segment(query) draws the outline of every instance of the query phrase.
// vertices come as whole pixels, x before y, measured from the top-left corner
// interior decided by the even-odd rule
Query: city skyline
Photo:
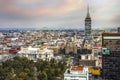
[[[117,28],[119,25],[120,18],[119,20],[120,15],[119,12],[120,12],[119,5],[119,0],[80,0],[8,0],[10,1],[4,0],[0,0],[0,28],[35,28],[39,29],[48,28],[55,29],[59,28],[70,29],[84,29],[85,25],[84,26],[84,22],[87,12],[87,6],[89,3],[90,10],[90,14],[92,21],[92,28],[98,29],[105,28]]]

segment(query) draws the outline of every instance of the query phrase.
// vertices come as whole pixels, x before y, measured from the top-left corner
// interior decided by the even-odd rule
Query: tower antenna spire
[[[85,35],[87,35],[87,37],[91,35],[91,19],[89,11],[89,5],[87,3],[87,12],[85,20]]]
[[[89,9],[89,4],[87,4],[87,17],[90,18]]]

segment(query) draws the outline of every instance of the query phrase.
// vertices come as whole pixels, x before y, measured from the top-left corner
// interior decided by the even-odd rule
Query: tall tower
[[[91,36],[91,18],[89,12],[89,5],[87,8],[87,15],[85,19],[85,35],[87,38]]]
[[[85,37],[83,42],[83,46],[85,46],[90,45],[90,48],[92,48],[92,41],[91,28],[91,19],[89,11],[89,5],[87,8],[87,14],[85,20]],[[85,44],[86,44],[87,45],[85,45]]]

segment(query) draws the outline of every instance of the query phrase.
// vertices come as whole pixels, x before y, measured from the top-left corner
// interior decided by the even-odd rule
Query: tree
[[[48,79],[47,75],[45,71],[43,71],[42,74],[42,80],[48,80]]]
[[[21,78],[25,78],[27,75],[27,73],[25,72],[21,72],[18,76]]]
[[[0,80],[60,80],[60,78],[63,74],[66,68],[66,60],[57,61],[54,59],[52,59],[49,61],[38,60],[37,62],[32,62],[34,61],[29,60],[26,58],[15,57],[14,59],[5,61],[4,63],[3,61],[1,66],[0,64]],[[36,71],[35,69],[36,67]]]
[[[48,79],[47,75],[45,71],[42,72],[38,74],[40,75],[37,76],[39,80],[48,80]]]

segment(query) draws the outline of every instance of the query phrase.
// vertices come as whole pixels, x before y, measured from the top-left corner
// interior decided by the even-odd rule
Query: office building
[[[103,34],[102,39],[102,48],[103,46],[102,51],[102,75],[103,79],[108,80],[120,80],[120,65],[119,67],[120,62],[119,57],[120,59],[120,33],[103,33],[102,36]]]
[[[102,47],[104,47],[110,49],[112,51],[120,50],[120,33],[102,33]]]
[[[120,27],[118,27],[118,32],[120,32]]]

